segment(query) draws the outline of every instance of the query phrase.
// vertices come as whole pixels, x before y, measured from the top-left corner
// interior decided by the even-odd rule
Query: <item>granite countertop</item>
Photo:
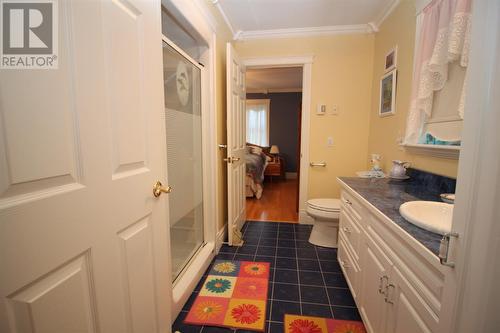
[[[403,218],[399,212],[400,205],[406,202],[418,200],[435,201],[441,201],[438,193],[433,193],[429,191],[425,184],[412,180],[402,181],[397,181],[386,178],[369,178],[347,177],[339,177],[339,179],[350,187],[381,212],[437,256],[439,252],[440,241],[442,236],[438,234],[425,230],[412,224]]]

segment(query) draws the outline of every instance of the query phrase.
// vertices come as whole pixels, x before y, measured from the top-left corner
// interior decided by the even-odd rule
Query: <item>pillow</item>
[[[258,155],[262,154],[263,151],[261,147],[254,146],[250,147],[252,148],[252,153]]]

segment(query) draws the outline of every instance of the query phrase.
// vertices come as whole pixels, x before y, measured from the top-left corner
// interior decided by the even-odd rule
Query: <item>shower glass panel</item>
[[[167,43],[163,41],[163,56],[165,111],[167,154],[167,169],[168,181],[173,190],[168,196],[170,224],[172,264],[172,274],[174,282],[204,242],[203,231],[202,141],[201,96],[201,69]]]

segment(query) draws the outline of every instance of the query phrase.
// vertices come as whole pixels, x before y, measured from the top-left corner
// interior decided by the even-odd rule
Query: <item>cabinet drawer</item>
[[[341,204],[352,217],[355,220],[360,223],[363,219],[363,217],[365,214],[365,210],[359,201],[352,196],[347,191],[343,190],[341,194]]]
[[[359,251],[361,235],[361,229],[359,226],[359,224],[352,219],[349,214],[347,214],[345,210],[341,210],[340,217],[340,225],[339,232],[343,237],[348,245],[350,246],[353,256],[356,261],[359,261],[359,255],[360,251]]]
[[[278,175],[278,176],[281,175],[281,165],[278,163],[272,163],[268,164],[265,170],[265,175],[273,176]]]
[[[354,260],[349,252],[346,242],[342,235],[339,235],[338,260],[347,282],[350,288],[353,297],[357,302],[358,296],[358,282],[360,270],[358,266]]]

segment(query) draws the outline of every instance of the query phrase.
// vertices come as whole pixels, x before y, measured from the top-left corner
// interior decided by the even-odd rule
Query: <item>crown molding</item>
[[[369,23],[369,25],[371,25],[374,32],[378,32],[380,27],[382,24],[387,18],[395,9],[399,4],[402,0],[392,0],[392,1],[388,3],[388,4],[379,14],[375,20]]]
[[[235,30],[228,17],[224,11],[218,0],[211,0],[213,5],[215,6],[223,18],[223,19],[230,31],[232,36],[233,36],[233,40],[237,40],[239,35],[241,32],[240,30],[236,31]]]
[[[261,30],[247,30],[249,31],[236,30],[231,23],[231,22],[220,4],[220,0],[211,0],[212,4],[217,8],[223,18],[233,37],[233,40],[248,40],[257,39],[280,38],[306,37],[311,36],[346,34],[366,34],[378,32],[381,25],[395,9],[400,4],[401,0],[392,0],[382,9],[376,19],[365,24],[327,26],[296,28]],[[420,0],[423,1],[431,1],[429,0]]]
[[[369,22],[368,24],[372,31],[373,32],[375,33],[379,31],[379,27],[373,22]]]
[[[302,37],[324,35],[347,34],[365,34],[375,32],[369,24],[360,24],[358,25],[347,25],[329,26],[315,27],[297,28],[283,29],[261,30],[241,31],[235,39],[240,40],[265,39],[272,38],[281,38]]]

